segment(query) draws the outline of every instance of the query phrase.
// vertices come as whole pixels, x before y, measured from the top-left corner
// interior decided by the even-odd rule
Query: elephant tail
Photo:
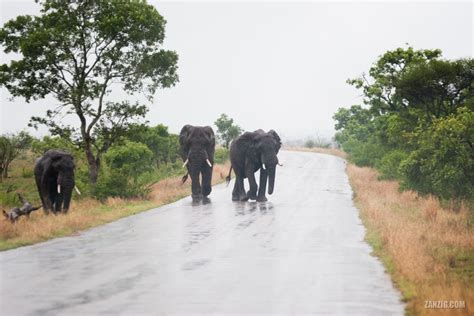
[[[182,178],[181,180],[183,185],[186,181],[187,181],[189,173],[188,171]]]
[[[226,178],[226,182],[228,186],[231,180],[231,178],[232,166],[231,166],[228,174]]]

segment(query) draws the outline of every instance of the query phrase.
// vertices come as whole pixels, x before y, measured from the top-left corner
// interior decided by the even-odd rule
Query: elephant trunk
[[[72,197],[72,191],[74,190],[75,184],[74,177],[74,173],[72,172],[63,172],[65,171],[58,173],[57,182],[57,192],[58,194],[62,194],[62,204],[64,205],[58,205],[58,210],[60,210],[62,206],[64,210],[64,212],[67,212],[69,208],[71,199]]]
[[[73,188],[69,188],[65,190],[64,189],[63,198],[64,196],[63,203],[63,211],[66,212],[67,212],[69,208],[72,195]]]
[[[268,169],[268,177],[269,181],[268,186],[268,194],[272,194],[274,190],[274,186],[276,173],[276,166],[274,166]]]

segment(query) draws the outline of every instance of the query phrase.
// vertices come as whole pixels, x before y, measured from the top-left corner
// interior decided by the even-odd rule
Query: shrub
[[[350,154],[350,160],[354,163],[359,166],[375,166],[378,162],[385,154],[385,149],[379,144],[375,142],[363,142],[355,139],[351,139],[343,144],[343,150]]]
[[[315,143],[314,140],[310,139],[309,139],[305,141],[304,146],[304,147],[309,148],[313,148],[315,147]]]
[[[381,174],[381,179],[400,179],[401,177],[400,166],[401,162],[405,160],[409,156],[406,152],[399,150],[392,150],[386,154],[376,163],[376,167]]]
[[[125,140],[123,144],[112,146],[104,156],[106,164],[102,170],[102,174],[94,188],[94,195],[99,199],[104,199],[109,196],[130,197],[146,196],[150,190],[148,186],[150,182],[150,174],[153,169],[154,164],[153,157],[153,152],[144,144]]]
[[[215,149],[214,162],[217,163],[225,163],[229,158],[229,150],[223,147],[219,147]]]
[[[474,151],[472,147],[474,143],[474,113],[466,108],[459,108],[457,113],[435,120],[431,126],[425,130],[418,130],[416,141],[417,147],[401,165],[404,179],[403,183],[404,187],[417,190],[423,193],[431,193],[446,199],[454,199],[463,198],[472,199],[474,194]]]

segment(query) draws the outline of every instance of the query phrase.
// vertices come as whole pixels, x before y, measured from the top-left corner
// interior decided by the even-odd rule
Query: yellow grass
[[[443,209],[437,199],[430,197],[420,197],[417,193],[410,191],[400,192],[397,181],[379,181],[377,172],[370,168],[361,168],[349,163],[347,170],[355,195],[355,201],[360,210],[362,219],[367,228],[367,240],[374,248],[375,254],[381,258],[396,284],[401,290],[407,303],[407,314],[426,315],[474,315],[474,230],[470,219],[471,213],[464,204],[458,213],[448,209]],[[425,309],[426,300],[437,301],[465,301],[466,308],[461,309]]]
[[[13,224],[6,220],[0,220],[0,250],[4,250],[47,240],[56,237],[80,233],[82,230],[110,222],[118,219],[127,216],[175,201],[190,194],[190,183],[189,179],[183,186],[181,183],[181,177],[172,177],[174,178],[165,179],[153,185],[151,193],[148,200],[138,199],[132,199],[110,198],[103,203],[90,198],[77,201],[72,201],[70,210],[67,215],[53,215],[47,216],[40,210],[32,213],[29,219],[22,217],[17,223]],[[217,163],[214,167],[213,180],[214,184],[224,181],[230,166],[229,164],[221,165]]]

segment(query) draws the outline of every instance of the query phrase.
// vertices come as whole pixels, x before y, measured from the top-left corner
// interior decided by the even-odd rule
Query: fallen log
[[[26,217],[29,217],[31,212],[35,211],[41,208],[41,206],[34,207],[25,199],[21,193],[17,193],[20,200],[23,205],[21,208],[15,207],[13,208],[9,211],[2,210],[5,217],[13,223],[15,223],[21,216],[26,215]]]

